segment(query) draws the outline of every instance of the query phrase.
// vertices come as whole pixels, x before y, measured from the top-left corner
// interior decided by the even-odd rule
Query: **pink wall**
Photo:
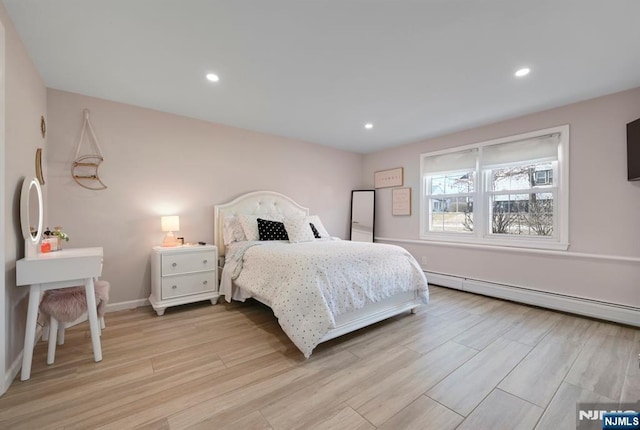
[[[363,156],[326,147],[225,126],[56,90],[48,89],[48,108],[50,119],[48,173],[51,199],[48,216],[50,225],[62,225],[71,237],[68,247],[103,246],[105,254],[104,278],[112,284],[111,304],[146,299],[150,293],[150,248],[161,243],[160,214],[180,214],[180,235],[187,241],[213,242],[213,206],[250,191],[268,189],[286,194],[321,217],[332,235],[347,237],[349,219],[350,191],[361,186]],[[108,190],[90,192],[74,183],[70,175],[70,167],[81,128],[83,108],[90,109],[90,117],[106,159],[98,171]]]
[[[46,141],[40,134],[40,115],[46,116],[46,88],[9,18],[4,5],[0,2],[0,19],[5,29],[5,117],[1,119],[4,123],[5,139],[4,155],[5,163],[0,174],[4,175],[4,203],[5,227],[2,233],[4,250],[5,284],[5,307],[3,314],[5,326],[5,368],[17,370],[15,362],[23,348],[24,330],[27,303],[25,299],[28,288],[15,286],[15,260],[23,257],[24,249],[20,227],[19,202],[21,186],[24,178],[35,176],[34,162],[36,149],[41,147],[46,149]],[[43,189],[46,197],[47,191],[46,185]],[[8,378],[12,376],[9,371]]]
[[[372,187],[374,171],[401,166],[405,167],[405,185],[413,189],[412,217],[395,217],[391,215],[391,189],[379,189],[376,194],[376,236],[382,238],[419,240],[420,186],[420,153],[480,142],[492,139],[566,124],[570,124],[570,248],[564,256],[499,251],[489,248],[479,249],[437,245],[420,242],[403,243],[429,271],[565,294],[640,307],[640,187],[640,183],[626,181],[626,123],[640,118],[640,87],[631,90],[445,136],[366,155],[364,159],[363,183]],[[603,258],[583,256],[579,254],[596,254]],[[630,257],[631,261],[608,257]]]

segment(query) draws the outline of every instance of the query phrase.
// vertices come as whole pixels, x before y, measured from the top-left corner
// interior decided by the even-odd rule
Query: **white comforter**
[[[402,292],[417,290],[419,299],[424,303],[428,303],[428,290],[426,276],[414,258],[403,248],[391,245],[334,240],[299,243],[277,242],[238,242],[228,247],[221,283],[221,292],[229,302],[232,298],[240,301],[255,296],[269,303],[284,331],[305,356],[309,357],[312,351],[329,330],[335,327],[335,318],[347,312],[363,308],[367,304],[377,302]]]

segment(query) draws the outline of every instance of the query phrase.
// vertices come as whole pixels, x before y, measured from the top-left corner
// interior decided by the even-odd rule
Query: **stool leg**
[[[53,364],[55,359],[56,341],[58,330],[58,322],[55,318],[51,317],[50,320],[49,341],[48,346],[47,364]]]
[[[89,323],[90,327],[92,343],[94,355],[94,361],[98,362],[102,361],[102,354],[100,338],[100,324],[97,315],[97,306],[94,285],[92,277],[85,280],[85,294],[87,306]]]
[[[61,323],[59,323],[57,337],[58,335],[58,340],[57,344],[59,345],[63,345],[65,340],[65,334],[66,324],[68,323],[63,322]]]

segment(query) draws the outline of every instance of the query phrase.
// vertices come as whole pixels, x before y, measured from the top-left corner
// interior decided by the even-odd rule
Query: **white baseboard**
[[[133,309],[139,307],[146,306],[150,306],[148,299],[139,299],[135,300],[123,302],[113,303],[108,303],[106,308],[106,312],[113,312],[122,310]]]
[[[4,390],[2,394],[8,390],[10,386],[13,382],[15,378],[19,373],[22,367],[23,351],[18,354],[18,355],[11,365],[7,370],[5,374],[4,386]]]
[[[425,271],[429,283],[454,289],[463,290],[463,284],[464,278],[457,277],[449,275],[445,275],[431,272]]]
[[[481,281],[425,271],[428,281],[433,284],[508,300],[577,314],[634,326],[640,327],[640,309],[638,308],[574,297],[519,287]]]
[[[4,387],[4,391],[0,395],[4,394],[9,388],[18,374],[20,373],[22,366],[22,362],[24,353],[23,349],[18,355],[11,365],[7,370],[5,374]],[[42,335],[42,327],[38,325],[36,330],[36,334],[35,343],[38,343]]]

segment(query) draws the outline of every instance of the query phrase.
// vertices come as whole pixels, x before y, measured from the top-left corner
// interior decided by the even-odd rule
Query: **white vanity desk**
[[[102,354],[100,340],[100,328],[98,319],[94,286],[94,278],[101,276],[102,268],[103,250],[100,246],[95,248],[84,248],[68,249],[46,253],[38,253],[16,261],[17,281],[17,286],[30,285],[28,308],[25,335],[21,380],[28,380],[30,376],[33,353],[36,335],[36,327],[41,293],[47,290],[84,285],[86,293],[88,314],[95,362],[102,361]]]

